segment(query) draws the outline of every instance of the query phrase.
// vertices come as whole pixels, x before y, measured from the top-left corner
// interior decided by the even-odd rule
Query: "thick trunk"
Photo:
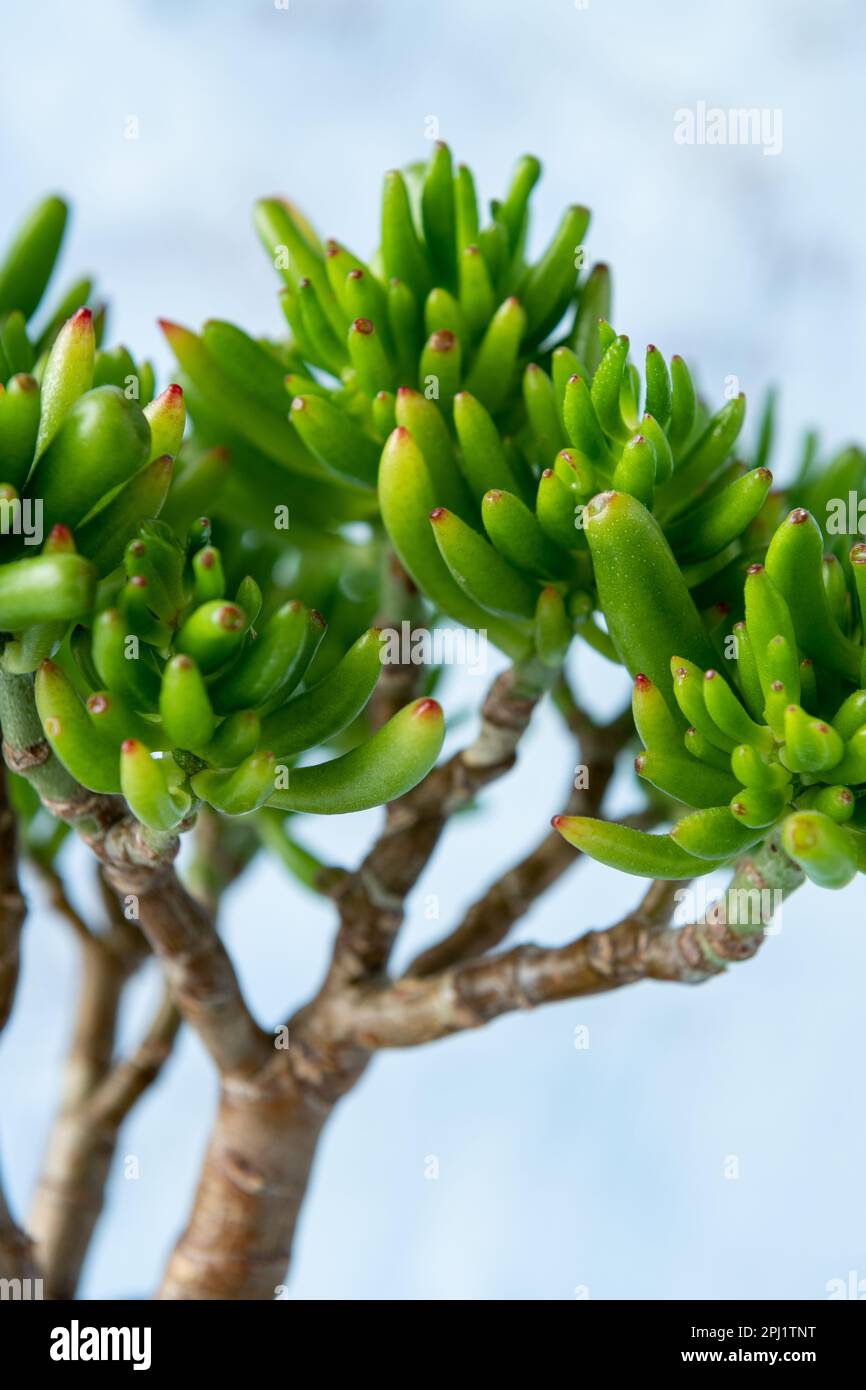
[[[318,1138],[333,1105],[299,1088],[284,1053],[277,1053],[268,1071],[253,1082],[225,1082],[190,1219],[171,1256],[159,1296],[166,1300],[272,1300],[285,1279],[295,1228],[308,1181]]]

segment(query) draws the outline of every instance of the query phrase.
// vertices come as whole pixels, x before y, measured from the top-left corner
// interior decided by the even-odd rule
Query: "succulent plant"
[[[779,521],[786,503],[810,501],[820,513],[827,499],[864,481],[864,456],[850,449],[819,470],[812,440],[793,485],[773,492],[770,469],[774,400],[768,400],[751,464],[735,454],[746,413],[741,393],[711,415],[699,398],[684,359],[647,347],[643,384],[626,338],[610,326],[610,274],[603,264],[581,279],[588,212],[570,207],[542,258],[529,268],[524,259],[531,192],[541,168],[531,156],[519,161],[506,198],[491,205],[491,225],[480,231],[474,177],[440,143],[427,164],[385,176],[381,247],[367,264],[337,241],[322,242],[302,213],[285,200],[265,199],[255,212],[261,238],[287,284],[280,297],[293,338],[269,356],[270,402],[282,410],[279,357],[292,401],[290,419],[307,457],[347,485],[377,489],[381,522],[401,564],[436,610],[485,631],[514,659],[560,670],[575,631],[635,676],[634,716],[645,745],[636,770],[658,793],[695,809],[665,837],[580,818],[559,818],[556,826],[571,842],[617,867],[660,877],[689,876],[730,860],[779,831],[789,855],[817,879],[829,881],[803,843],[846,845],[845,865],[857,864],[857,831],[827,829],[854,815],[857,777],[843,742],[855,732],[835,707],[857,696],[839,684],[860,678],[860,655],[850,638],[852,565],[813,520],[799,533]],[[209,350],[221,365],[252,390],[255,355],[267,351],[229,325],[208,324],[200,342],[170,329],[183,367],[206,374],[194,354]],[[788,563],[787,590],[778,577],[787,534],[808,536],[812,583],[819,582],[814,612],[797,600],[798,629],[787,611],[802,555]],[[819,789],[837,764],[855,786]],[[772,592],[777,620],[756,615]]]
[[[360,716],[373,692],[381,671],[381,633],[371,627],[324,677],[300,689],[327,627],[321,614],[294,600],[284,603],[256,630],[263,595],[248,575],[230,600],[226,595],[222,559],[204,522],[194,525],[185,549],[168,526],[149,520],[127,547],[122,574],[111,583],[116,602],[95,611],[91,629],[76,628],[65,665],[43,660],[36,677],[36,707],[54,753],[78,782],[96,792],[122,793],[139,822],[153,830],[170,832],[186,824],[201,801],[229,815],[247,814],[266,804],[282,810],[341,814],[381,804],[409,790],[434,764],[444,736],[441,712],[433,700],[420,699],[399,712],[378,732],[334,760],[295,770],[300,754],[330,743]]]
[[[233,325],[211,321],[199,336],[175,325],[164,325],[185,379],[196,428],[206,443],[240,444],[244,467],[276,497],[296,487],[297,474],[331,491],[319,524],[335,529],[347,516],[334,505],[354,496],[361,516],[380,521],[403,567],[434,607],[461,623],[482,629],[511,657],[523,660],[535,656],[557,669],[575,631],[616,660],[610,636],[596,619],[598,597],[583,527],[585,506],[600,489],[611,486],[634,495],[653,510],[694,588],[730,566],[771,487],[770,472],[729,461],[745,415],[742,395],[709,417],[682,359],[647,348],[645,390],[629,357],[629,342],[610,327],[610,273],[603,263],[582,276],[589,212],[577,204],[567,209],[542,256],[529,266],[525,258],[531,194],[542,168],[531,155],[519,160],[505,197],[491,204],[491,223],[481,229],[474,177],[439,143],[427,163],[385,176],[379,249],[367,264],[337,241],[322,242],[305,216],[286,200],[266,199],[256,206],[258,232],[286,283],[280,297],[293,336],[283,344],[256,342]],[[320,493],[313,490],[300,504],[301,544]]]
[[[677,820],[669,834],[661,835],[583,817],[555,817],[554,825],[569,842],[620,871],[669,879],[695,877],[734,860],[760,842],[774,839],[807,876],[822,887],[841,888],[866,867],[866,646],[866,546],[858,542],[850,552],[850,589],[844,568],[832,556],[824,556],[821,527],[809,511],[796,507],[775,531],[763,562],[749,565],[744,588],[744,618],[734,623],[730,641],[712,655],[697,624],[680,609],[668,623],[662,619],[658,592],[651,584],[628,597],[629,572],[615,574],[614,582],[625,587],[607,610],[621,631],[620,650],[630,670],[651,658],[655,679],[640,670],[635,677],[632,706],[635,725],[645,749],[635,762],[638,775],[675,801],[696,809]],[[629,553],[629,536],[650,530],[650,519],[622,495],[611,492],[593,500],[588,535],[595,556],[594,529],[599,526],[616,532],[621,555]],[[668,596],[675,588],[673,562],[668,558]],[[644,564],[651,549],[648,536],[641,542]]]
[[[13,522],[0,541],[0,722],[21,843],[52,874],[66,827],[75,826],[99,858],[107,891],[127,903],[165,968],[172,999],[153,1024],[137,1064],[107,1073],[62,1122],[78,1124],[74,1192],[106,1181],[106,1113],[115,1127],[141,1091],[140,1075],[170,1044],[179,1014],[200,1034],[224,1087],[192,1219],[167,1268],[163,1297],[271,1297],[285,1265],[317,1137],[332,1106],[358,1081],[375,1050],[439,1039],[512,1010],[653,978],[698,983],[758,949],[766,916],[736,925],[714,911],[674,928],[668,884],[729,867],[732,887],[842,886],[866,866],[866,554],[835,512],[864,486],[866,458],[853,447],[824,463],[812,436],[791,484],[772,486],[773,397],[767,401],[753,449],[741,442],[746,400],[739,393],[712,412],[682,358],[647,347],[642,375],[611,321],[611,278],[603,263],[584,273],[587,209],[569,207],[539,260],[526,262],[530,199],[541,165],[526,156],[482,227],[473,175],[438,144],[427,164],[385,176],[381,245],[368,263],[318,233],[292,203],[268,198],[256,208],[258,230],[285,283],[281,298],[291,337],[275,342],[213,319],[199,333],[162,321],[180,371],[159,395],[150,366],[99,344],[102,322],[78,291],[38,334],[29,325],[58,248],[66,210],[50,199],[23,231],[0,272],[0,502]],[[406,903],[447,825],[511,766],[537,703],[551,693],[593,781],[574,781],[567,809],[548,834],[396,979],[387,970]],[[213,920],[220,895],[264,844],[308,887],[333,899],[340,920],[321,990],[272,1035],[252,1015]],[[385,680],[385,626],[431,624],[441,615],[488,634],[509,660],[482,700],[477,737],[436,767],[445,731],[431,672],[399,660]],[[511,926],[573,861],[569,845],[620,871],[654,879],[637,912],[563,946],[496,950]],[[389,803],[384,828],[356,869],[322,864],[287,833],[289,816],[357,811]],[[99,1201],[54,1210],[54,1181],[36,1222],[53,1297],[73,1292]],[[572,690],[565,665],[576,635],[633,677],[632,710],[598,725]],[[624,823],[602,819],[606,786],[635,733],[643,745],[635,766],[646,803]],[[205,846],[182,884],[171,866],[183,831]],[[16,899],[15,844],[5,837],[5,901]],[[0,973],[0,1023],[10,1007],[15,969]],[[0,964],[14,959],[23,908],[9,931]]]
[[[281,465],[375,496],[384,536],[432,609],[487,633],[542,690],[554,683],[576,633],[635,677],[634,717],[645,746],[636,769],[676,816],[676,803],[695,808],[666,837],[570,816],[556,826],[572,843],[614,866],[663,878],[709,871],[779,832],[791,858],[819,877],[793,845],[822,828],[816,814],[840,823],[854,813],[856,785],[819,798],[818,770],[829,772],[830,751],[807,753],[797,742],[825,726],[838,765],[848,770],[846,717],[837,738],[831,721],[859,672],[850,590],[856,572],[835,538],[809,521],[811,576],[825,586],[805,634],[787,618],[759,620],[759,594],[773,593],[780,616],[795,587],[789,565],[787,590],[778,578],[786,505],[826,512],[827,499],[863,483],[866,465],[861,451],[848,449],[821,469],[812,438],[793,484],[772,490],[773,397],[768,398],[751,459],[741,455],[746,400],[740,392],[710,413],[683,358],[647,347],[643,377],[630,359],[630,341],[610,326],[611,276],[603,263],[582,276],[589,214],[582,206],[567,209],[544,254],[531,266],[525,260],[531,193],[541,169],[531,156],[519,161],[506,197],[491,204],[491,223],[480,230],[474,176],[439,143],[427,163],[385,176],[380,248],[367,264],[337,241],[322,242],[303,213],[284,199],[266,199],[256,206],[257,230],[286,284],[280,298],[292,335],[284,344],[256,343],[231,324],[208,323],[200,338],[170,325],[167,334],[205,409],[208,439],[217,440],[220,414]],[[252,416],[240,412],[240,392],[257,401]],[[857,832],[826,830],[836,846]]]
[[[21,232],[0,274],[0,303],[13,306],[3,323],[4,362],[17,371],[0,395],[0,469],[5,515],[13,520],[36,512],[48,533],[38,557],[23,558],[33,537],[6,525],[0,551],[0,629],[5,637],[1,662],[6,677],[34,677],[36,709],[51,750],[78,785],[96,793],[120,794],[143,827],[166,835],[190,826],[201,803],[231,815],[251,813],[266,803],[282,811],[345,812],[382,804],[413,787],[436,761],[444,733],[440,708],[432,699],[420,698],[327,763],[296,769],[301,754],[332,742],[360,717],[381,674],[382,638],[374,627],[344,646],[318,680],[310,669],[328,626],[318,611],[242,576],[229,598],[227,569],[206,517],[194,519],[181,538],[177,532],[211,474],[194,455],[169,509],[170,522],[157,519],[168,496],[185,426],[185,401],[177,383],[153,397],[153,372],[138,368],[126,349],[98,352],[92,310],[80,306],[58,329],[38,360],[24,327],[57,253],[65,210],[51,199]]]
[[[0,364],[6,385],[0,385],[0,628],[6,635],[2,661],[6,671],[25,674],[58,649],[69,621],[84,616],[92,607],[98,578],[113,568],[142,516],[156,516],[165,500],[171,479],[171,456],[177,452],[184,427],[183,396],[175,386],[153,400],[153,371],[147,363],[137,367],[126,349],[101,350],[97,345],[104,316],[82,304],[65,320],[52,315],[40,336],[30,331],[29,320],[40,300],[59,249],[66,218],[65,205],[50,198],[31,215],[15,239],[0,272],[0,303],[5,311],[0,330]],[[73,295],[90,293],[87,281],[73,287]],[[40,555],[25,559],[31,546],[41,546]]]

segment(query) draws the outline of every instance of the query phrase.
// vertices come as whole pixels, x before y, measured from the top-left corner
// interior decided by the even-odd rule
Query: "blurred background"
[[[775,468],[785,476],[804,426],[815,425],[828,449],[862,437],[866,334],[863,254],[866,30],[860,4],[732,0],[724,6],[630,0],[226,0],[91,0],[83,7],[45,0],[4,11],[0,52],[0,241],[30,204],[51,190],[70,197],[75,212],[61,279],[93,269],[112,305],[109,335],[170,370],[156,315],[198,326],[208,316],[234,319],[253,332],[281,331],[275,276],[250,227],[253,198],[284,192],[362,255],[375,244],[382,171],[427,154],[430,129],[475,169],[485,196],[500,192],[515,157],[528,149],[544,160],[532,249],[540,249],[565,201],[592,207],[589,254],[614,266],[614,325],[634,340],[684,354],[716,403],[734,375],[755,409],[769,383],[784,384]],[[293,1299],[825,1298],[829,1281],[866,1280],[863,980],[866,975],[865,889],[856,883],[839,894],[799,891],[757,959],[700,988],[651,984],[556,1006],[418,1051],[382,1056],[336,1113],[323,1142],[298,1237],[289,1292]],[[85,1297],[149,1296],[189,1206],[216,1093],[203,1050],[185,1034],[170,1065],[123,1132],[107,1210],[85,1273]],[[78,966],[74,941],[28,882],[32,904],[19,999],[0,1051],[0,1152],[12,1204],[25,1212],[56,1097]],[[494,876],[533,845],[564,801],[575,758],[552,716],[541,715],[524,745],[518,769],[451,831],[417,890],[397,964],[451,925]],[[258,1017],[278,1022],[318,984],[333,927],[331,910],[262,862],[226,900],[225,934]],[[638,898],[638,882],[585,865],[543,900],[513,939],[560,943],[611,921]],[[780,111],[781,150],[674,142],[675,113],[699,105]],[[306,840],[334,860],[353,865],[376,830],[378,813],[309,824]],[[584,648],[572,674],[594,711],[609,716],[624,702],[625,682]],[[444,687],[448,715],[476,707],[486,679],[463,673]],[[150,975],[136,984],[123,1035],[132,1042],[148,1015],[158,982]],[[620,809],[635,804],[628,777],[616,790]],[[137,1157],[140,1177],[124,1179],[124,1156]],[[471,736],[469,720],[451,734],[455,745]]]

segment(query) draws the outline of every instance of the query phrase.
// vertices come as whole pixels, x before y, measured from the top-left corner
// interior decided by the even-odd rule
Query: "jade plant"
[[[866,545],[855,543],[850,554],[851,589],[841,564],[824,552],[821,528],[806,508],[794,508],[773,535],[764,561],[748,565],[743,594],[744,616],[732,624],[730,639],[713,647],[673,560],[644,509],[626,494],[610,492],[595,497],[588,510],[587,535],[620,657],[635,677],[632,702],[634,725],[645,748],[635,761],[637,774],[692,813],[680,815],[664,836],[587,817],[557,817],[554,823],[567,840],[603,863],[629,873],[671,880],[701,876],[764,843],[773,843],[820,887],[841,888],[866,867],[866,689],[866,650]]]
[[[59,248],[66,210],[51,199],[25,227],[0,270],[0,479],[6,523],[0,553],[0,707],[12,813],[4,819],[0,1018],[11,1008],[24,903],[17,886],[16,856],[28,855],[83,941],[86,976],[78,1022],[92,1049],[83,1072],[76,1055],[27,1231],[0,1221],[0,1267],[36,1270],[54,1294],[73,1295],[93,1232],[119,1124],[164,1063],[181,1022],[199,1034],[220,1075],[222,1093],[189,1222],[167,1265],[163,1298],[279,1296],[321,1126],[378,1051],[437,1040],[515,1010],[651,978],[696,983],[755,953],[768,917],[730,914],[728,891],[701,920],[673,921],[681,883],[724,868],[733,891],[843,886],[866,865],[866,548],[833,525],[835,501],[863,486],[865,456],[851,447],[825,463],[813,436],[786,486],[770,474],[774,403],[769,399],[752,441],[744,443],[745,396],[706,401],[695,370],[651,344],[639,360],[613,323],[610,270],[587,259],[588,210],[568,207],[540,255],[529,255],[531,196],[541,171],[534,157],[519,159],[507,191],[482,214],[473,175],[439,143],[426,163],[385,176],[379,247],[366,259],[320,234],[295,204],[273,197],[256,205],[255,226],[278,275],[287,333],[276,340],[212,319],[199,332],[161,320],[178,371],[160,392],[151,366],[99,343],[103,316],[68,298],[39,333],[29,327]],[[487,786],[513,768],[522,737],[543,700],[554,708],[580,761],[561,815],[399,976],[388,967],[409,900],[445,831],[467,809],[487,814]],[[321,989],[283,1024],[255,1019],[215,925],[222,896],[262,853],[271,855],[308,890],[332,900],[339,920]],[[575,850],[649,882],[634,913],[558,948],[499,947],[542,892],[576,863]],[[468,627],[495,646],[498,673],[481,702],[476,734],[439,762],[451,695],[448,672],[391,650],[394,631],[425,635],[442,623]],[[136,1054],[114,1060],[116,1016],[126,980],[152,951],[162,963],[168,993]],[[357,866],[315,856],[305,844],[304,817],[356,812],[385,806],[384,825]],[[71,826],[97,859],[107,922],[99,931],[70,901],[64,843]],[[632,678],[632,703],[599,723],[585,707],[587,647]],[[608,783],[633,761],[634,811],[618,823],[604,816]]]

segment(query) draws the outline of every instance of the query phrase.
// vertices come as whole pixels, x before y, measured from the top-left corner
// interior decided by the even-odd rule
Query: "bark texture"
[[[170,1259],[159,1295],[161,1299],[272,1299],[285,1277],[298,1216],[306,1188],[318,1138],[329,1109],[301,1091],[283,1054],[275,1052],[268,1067],[252,1081],[224,1083],[216,1117],[190,1219]]]

